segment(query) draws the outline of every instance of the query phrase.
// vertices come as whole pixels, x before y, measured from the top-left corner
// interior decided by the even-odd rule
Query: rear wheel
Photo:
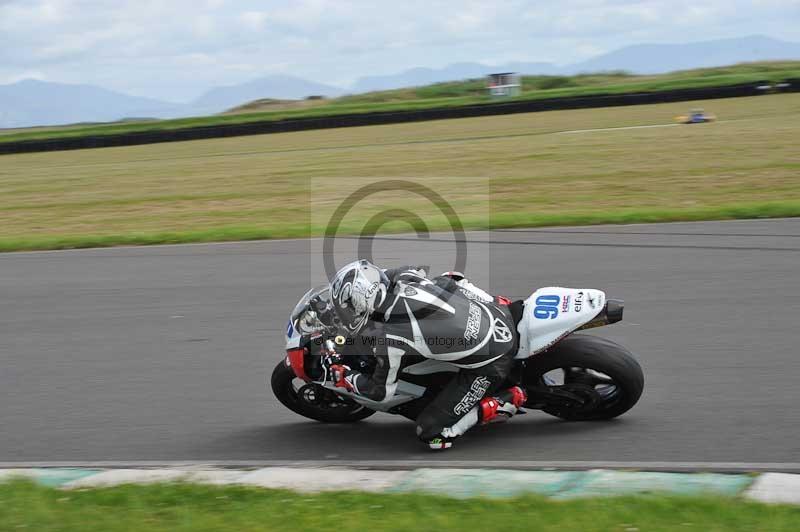
[[[542,404],[528,404],[533,408],[537,408],[562,419],[578,421],[611,419],[625,413],[637,403],[643,391],[644,377],[640,366],[627,349],[607,339],[586,335],[571,335],[543,353],[526,359],[525,382],[530,398],[529,403],[544,399]]]
[[[317,384],[307,383],[296,377],[292,369],[281,361],[275,368],[271,377],[271,388],[277,399],[285,406],[299,415],[322,422],[335,423],[355,422],[371,416],[375,411],[337,394]]]

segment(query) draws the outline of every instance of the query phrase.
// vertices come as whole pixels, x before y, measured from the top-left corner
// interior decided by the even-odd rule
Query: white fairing
[[[538,290],[525,300],[523,316],[517,327],[520,337],[519,349],[515,358],[520,359],[527,358],[546,349],[562,338],[593,319],[601,312],[605,303],[605,293],[595,289],[578,289],[559,287],[546,287]]]

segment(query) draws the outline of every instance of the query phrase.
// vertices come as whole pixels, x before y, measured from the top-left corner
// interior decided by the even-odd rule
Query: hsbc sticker
[[[569,312],[569,306],[571,297],[570,295],[566,295],[562,297],[561,312],[565,313]]]

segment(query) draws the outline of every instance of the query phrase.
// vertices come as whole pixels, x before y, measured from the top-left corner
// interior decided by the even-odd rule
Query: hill
[[[0,127],[8,128],[83,122],[107,122],[128,116],[169,117],[179,114],[176,104],[148,98],[137,97],[90,85],[78,85],[49,82],[29,79],[6,85],[0,85]]]
[[[697,42],[682,44],[644,44],[629,46],[570,66],[565,69],[571,73],[592,72],[621,69],[639,74],[653,74],[681,70],[694,69],[746,62],[788,60],[800,60],[800,44],[757,35],[739,38]]]
[[[354,83],[350,92],[357,93],[421,86],[442,82],[483,77],[489,73],[510,71],[531,75],[573,75],[581,73],[611,71],[625,71],[637,74],[652,74],[748,62],[800,59],[800,43],[788,42],[761,35],[738,38],[713,40],[678,44],[641,44],[629,46],[576,63],[559,66],[550,63],[536,62],[521,62],[490,65],[469,62],[452,64],[439,69],[423,68],[414,68],[396,74],[362,77]]]
[[[52,128],[14,132],[0,135],[0,143],[23,140],[90,136],[161,130],[178,130],[200,126],[265,122],[296,118],[325,117],[391,111],[407,111],[489,104],[497,101],[487,96],[483,78],[458,82],[449,82],[414,88],[375,92],[314,101],[314,105],[244,105],[260,112],[237,112],[226,114],[135,123],[116,123],[82,127]],[[800,62],[766,62],[676,72],[667,74],[639,76],[621,72],[564,76],[528,76],[523,79],[523,93],[518,97],[504,100],[508,102],[560,98],[575,96],[592,96],[647,92],[652,93],[666,90],[726,86],[751,83],[755,85],[762,80],[800,79]]]
[[[266,98],[282,100],[291,99],[299,99],[313,95],[334,96],[341,95],[344,91],[340,88],[307,80],[293,76],[279,75],[273,75],[260,78],[241,84],[215,88],[209,91],[191,103],[192,110],[195,114],[216,113],[253,100]]]

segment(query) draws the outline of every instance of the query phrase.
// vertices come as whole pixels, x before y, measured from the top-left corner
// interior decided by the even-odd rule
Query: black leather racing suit
[[[443,390],[417,417],[417,435],[425,441],[438,436],[451,437],[458,436],[477,422],[477,409],[472,409],[486,394],[495,391],[505,380],[512,365],[515,327],[508,308],[496,304],[459,285],[449,277],[426,278],[422,270],[406,267],[386,271],[390,284],[386,299],[372,314],[368,334],[379,339],[375,342],[376,366],[372,376],[353,372],[346,378],[353,386],[355,392],[376,401],[389,400],[397,388],[397,375],[402,366],[404,355],[416,354],[427,358],[449,362],[461,369]]]

